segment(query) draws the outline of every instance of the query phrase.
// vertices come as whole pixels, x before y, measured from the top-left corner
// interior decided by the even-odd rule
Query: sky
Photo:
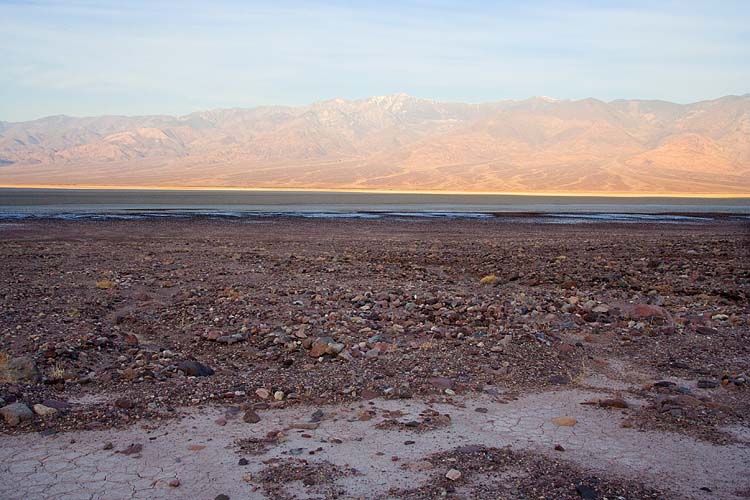
[[[0,121],[20,121],[58,114],[85,116],[108,114],[183,114],[206,109],[280,104],[301,105],[332,98],[352,99],[403,92],[422,98],[451,101],[483,102],[543,95],[564,99],[596,98],[607,100],[622,98],[661,99],[684,103],[750,92],[750,0],[694,1],[456,1],[228,1],[194,2],[180,0],[90,1],[30,1],[0,0]]]

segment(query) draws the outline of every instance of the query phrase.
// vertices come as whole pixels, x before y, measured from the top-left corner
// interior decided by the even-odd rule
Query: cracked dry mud
[[[0,228],[0,341],[0,397],[4,404],[59,405],[58,413],[38,414],[17,424],[0,421],[0,499],[255,498],[505,498],[566,499],[587,498],[740,499],[750,497],[750,348],[748,342],[750,279],[750,232],[748,224],[542,226],[489,221],[415,222],[275,221],[31,222]],[[211,376],[193,377],[183,364],[198,361],[211,368]]]
[[[316,429],[290,429],[296,422],[309,422],[311,409],[302,407],[260,411],[261,422],[250,426],[237,417],[221,427],[214,422],[223,414],[220,408],[194,409],[181,419],[148,431],[137,426],[120,430],[71,432],[48,437],[32,435],[5,436],[0,454],[0,497],[8,499],[149,498],[213,498],[222,493],[232,498],[266,498],[263,487],[255,479],[260,471],[273,466],[275,459],[303,459],[313,465],[327,463],[358,472],[335,479],[335,495],[344,498],[390,498],[395,491],[414,488],[448,472],[438,468],[420,469],[430,455],[470,445],[531,451],[571,464],[589,474],[642,482],[673,498],[739,498],[750,486],[747,468],[750,463],[750,440],[739,434],[737,444],[718,445],[667,432],[640,431],[621,426],[626,414],[619,410],[605,410],[580,403],[607,396],[600,391],[568,389],[529,395],[511,402],[492,396],[445,399],[435,402],[412,400],[382,400],[321,407],[324,417]],[[400,409],[403,421],[417,416],[428,408],[451,416],[451,425],[425,433],[402,430],[377,430],[376,423]],[[237,440],[283,430],[286,438],[260,456],[243,455],[236,444]],[[293,484],[281,485],[285,493],[300,498],[319,498],[313,485]],[[562,415],[573,417],[578,421],[573,427],[557,426],[552,420]],[[128,455],[120,452],[133,444],[142,444],[142,452]],[[374,411],[374,418],[361,420],[362,411]],[[242,456],[249,462],[245,467],[237,464]],[[176,478],[181,484],[175,488],[168,483]],[[103,449],[111,441],[113,450]],[[481,474],[471,480],[482,481]],[[559,444],[565,451],[555,451]]]

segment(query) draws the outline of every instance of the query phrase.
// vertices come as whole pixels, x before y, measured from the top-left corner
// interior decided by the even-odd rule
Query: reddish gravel
[[[586,376],[615,362],[637,367],[651,383],[676,376],[675,386],[646,386],[639,395],[650,401],[632,420],[636,425],[671,429],[718,441],[729,440],[716,426],[748,421],[750,377],[749,309],[750,283],[749,225],[731,222],[696,225],[624,224],[544,225],[485,220],[420,221],[376,220],[257,220],[32,221],[0,225],[0,340],[0,396],[4,403],[44,404],[59,409],[53,416],[36,416],[15,426],[0,422],[0,432],[51,431],[118,426],[140,419],[170,418],[179,407],[218,403],[262,407],[365,399],[377,396],[400,398],[504,389],[518,393],[578,383]],[[205,366],[215,371],[206,377],[188,377]],[[715,388],[696,388],[699,380],[715,383]]]

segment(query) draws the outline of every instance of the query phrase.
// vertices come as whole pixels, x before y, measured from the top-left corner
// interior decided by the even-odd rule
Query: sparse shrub
[[[494,284],[498,282],[498,279],[496,275],[492,274],[482,277],[480,283],[485,285],[489,285]]]

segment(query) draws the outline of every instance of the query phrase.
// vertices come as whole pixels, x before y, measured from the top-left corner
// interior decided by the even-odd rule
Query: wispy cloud
[[[45,114],[156,113],[185,113],[199,108],[267,104],[299,104],[332,97],[356,97],[400,91],[431,98],[481,101],[541,94],[570,98],[593,96],[598,98],[639,97],[689,101],[748,91],[750,76],[750,5],[746,2],[659,2],[657,7],[645,2],[554,1],[521,3],[511,2],[293,2],[261,3],[237,1],[196,2],[158,1],[125,2],[53,1],[19,2],[0,1],[0,89],[0,119],[25,119]]]

